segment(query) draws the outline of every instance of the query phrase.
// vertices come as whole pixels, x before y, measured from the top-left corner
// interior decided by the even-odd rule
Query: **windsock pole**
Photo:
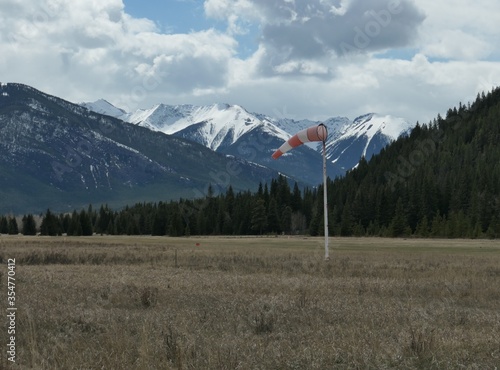
[[[327,180],[326,157],[326,142],[328,135],[327,127],[322,123],[321,124],[309,127],[299,132],[293,136],[283,144],[273,153],[272,158],[277,159],[290,150],[305,143],[322,141],[323,149],[323,164],[324,208],[324,224],[325,246],[325,260],[329,261],[328,236],[328,220],[327,197]]]
[[[323,152],[323,184],[324,190],[323,188],[324,202],[324,226],[325,248],[325,261],[329,261],[329,257],[328,234],[328,218],[327,195],[327,182],[326,159],[326,140],[322,140]]]

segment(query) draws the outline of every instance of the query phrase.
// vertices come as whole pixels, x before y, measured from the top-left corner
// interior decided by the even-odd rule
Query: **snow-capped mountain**
[[[319,153],[322,147],[313,142],[289,153],[292,160],[271,161],[269,157],[282,143],[298,131],[322,122],[307,119],[297,120],[285,118],[278,119],[261,114],[249,112],[239,105],[217,104],[205,106],[160,104],[148,109],[143,109],[124,114],[122,110],[107,106],[103,108],[102,102],[88,103],[85,106],[92,110],[96,109],[107,110],[109,114],[128,122],[171,135],[177,136],[200,143],[211,149],[222,153],[234,155],[277,170],[284,173],[288,171],[305,174],[304,181],[313,184],[321,182],[321,172],[308,166],[315,167],[316,155],[309,151]],[[403,119],[371,113],[359,117],[352,121],[345,117],[335,117],[322,121],[328,127],[327,156],[331,165],[328,171],[329,176],[336,177],[355,167],[362,156],[368,159],[402,134],[408,132],[412,126]]]
[[[282,143],[290,138],[291,134],[282,128],[287,126],[286,121],[279,125],[273,118],[260,114],[252,114],[239,105],[215,104],[206,106],[180,105],[175,106],[171,105],[160,104],[146,110],[141,110],[123,115],[119,114],[116,117],[133,124],[196,142],[218,152],[246,160],[278,171],[306,184],[314,186],[322,181],[321,156],[313,147],[304,146],[296,149],[291,155],[279,161],[272,160],[271,155]],[[340,174],[333,167],[329,165],[329,173],[332,177]],[[93,103],[87,103],[85,107],[92,107]]]
[[[370,113],[359,117],[351,122],[347,119],[339,119],[327,120],[325,123],[329,129],[329,136],[326,147],[327,151],[327,158],[337,167],[345,171],[354,168],[362,157],[369,159],[390,143],[402,135],[408,134],[411,130],[413,126],[403,119],[394,117],[387,115],[383,116],[374,113]]]
[[[200,143],[213,150],[218,151],[237,142],[243,136],[253,130],[259,129],[283,140],[288,138],[289,134],[272,123],[268,119],[251,114],[242,107],[237,105],[221,104],[215,104],[207,106],[180,105],[174,106],[160,104],[148,110],[141,110],[119,117],[128,122],[142,126],[171,135],[175,134]]]
[[[123,109],[116,107],[104,99],[100,99],[92,103],[81,103],[80,105],[86,108],[91,111],[101,114],[118,118],[127,114]]]
[[[197,143],[157,132],[91,111],[81,106],[44,93],[29,86],[14,83],[2,84],[0,89],[0,213],[13,212],[40,212],[47,209],[63,211],[93,204],[107,203],[112,206],[122,206],[136,202],[201,197],[210,183],[216,191],[224,191],[230,184],[235,191],[257,189],[260,182],[267,182],[279,175],[276,171],[230,156],[215,152]],[[228,171],[231,168],[231,177],[223,177]],[[109,108],[105,102],[101,101],[101,107]]]

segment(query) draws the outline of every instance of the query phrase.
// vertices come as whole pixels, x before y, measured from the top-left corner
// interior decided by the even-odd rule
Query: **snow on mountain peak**
[[[340,168],[346,170],[353,168],[358,162],[361,156],[368,158],[377,153],[385,146],[403,134],[410,132],[413,126],[404,119],[375,113],[370,113],[357,117],[353,121],[345,117],[333,117],[323,121],[297,120],[282,118],[278,119],[261,114],[251,113],[239,105],[232,105],[225,103],[219,103],[203,106],[158,104],[149,109],[141,109],[131,113],[125,113],[104,100],[100,100],[94,103],[86,103],[84,106],[97,112],[114,116],[128,122],[171,135],[176,135],[202,144],[213,150],[219,150],[230,146],[238,141],[244,135],[256,129],[284,141],[288,139],[297,132],[313,125],[323,123],[327,126],[329,133],[327,143],[327,157]],[[314,149],[320,150],[316,143],[305,144]]]
[[[369,113],[356,118],[351,122],[347,120],[337,128],[338,135],[330,135],[327,144],[327,157],[334,163],[338,163],[342,158],[345,165],[342,167],[346,169],[354,168],[358,162],[360,157],[363,156],[369,159],[374,154],[378,153],[382,148],[402,135],[409,132],[413,126],[403,119],[387,115],[380,115],[376,113]]]
[[[169,134],[175,134],[196,126],[196,133],[198,140],[211,149],[216,150],[224,143],[229,145],[234,143],[243,135],[259,126],[266,126],[267,130],[271,131],[276,135],[286,139],[288,135],[283,131],[270,126],[270,122],[261,120],[258,116],[250,113],[242,107],[238,105],[231,105],[224,103],[218,103],[205,106],[181,105],[174,106],[162,104],[155,106],[148,110],[139,110],[125,117],[126,121],[148,127],[156,131],[160,131]]]
[[[364,136],[370,140],[378,133],[385,136],[391,140],[395,140],[403,133],[408,131],[412,126],[406,120],[388,115],[380,115],[376,113],[369,113],[358,117],[351,122],[349,120],[342,122],[340,126],[338,126],[341,137],[348,137],[353,136],[357,137]]]
[[[407,122],[406,120],[388,115],[383,116],[375,113],[370,113],[359,117],[354,120],[351,128],[371,138],[378,132],[388,137],[392,140],[396,140],[401,134],[411,129],[412,125]]]
[[[104,99],[100,99],[94,102],[81,103],[80,105],[92,111],[97,113],[114,117],[121,117],[127,113],[123,110],[116,107]]]

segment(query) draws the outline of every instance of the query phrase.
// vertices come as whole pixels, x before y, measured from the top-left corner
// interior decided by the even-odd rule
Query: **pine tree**
[[[152,230],[152,235],[155,236],[161,236],[166,235],[167,220],[166,217],[165,213],[159,210],[154,215]]]
[[[200,235],[206,235],[207,233],[207,227],[206,218],[204,213],[203,210],[199,210],[196,217],[196,227]]]
[[[252,230],[256,231],[260,234],[262,234],[267,225],[267,218],[265,204],[263,199],[259,198],[256,203],[252,210],[251,226]]]
[[[478,220],[475,225],[470,236],[471,238],[476,239],[482,237],[482,230],[480,222]]]
[[[364,236],[366,233],[364,228],[361,222],[358,222],[358,223],[354,225],[353,230],[353,235],[359,237]]]
[[[9,229],[8,222],[7,218],[5,216],[1,216],[0,219],[0,234],[8,234]]]
[[[102,234],[105,233],[109,233],[108,228],[111,220],[112,223],[112,213],[107,204],[105,205],[101,205],[99,210],[95,224],[95,231]]]
[[[87,209],[87,214],[89,218],[91,226],[92,226],[92,230],[94,230],[95,225],[97,221],[97,212],[93,210],[93,207],[90,203]]]
[[[434,237],[440,237],[444,236],[444,226],[446,222],[446,221],[440,214],[438,210],[432,221],[431,228],[431,236]]]
[[[290,206],[291,206],[293,212],[300,211],[302,208],[302,199],[300,190],[298,185],[296,181],[293,189],[293,193],[291,196],[291,202]]]
[[[226,192],[226,198],[225,196],[226,203],[226,207],[228,213],[229,211],[229,214],[231,217],[234,209],[235,195],[232,186],[229,186]]]
[[[392,236],[397,237],[403,236],[405,233],[407,225],[407,221],[405,212],[402,200],[400,196],[396,204],[395,214],[393,219],[391,223]]]
[[[282,213],[281,222],[281,227],[284,232],[288,234],[292,233],[291,232],[292,224],[292,208],[288,206],[286,206],[283,211]]]
[[[351,209],[348,202],[347,201],[342,212],[340,231],[341,236],[351,236],[353,231],[354,221],[352,216]]]
[[[81,231],[83,236],[92,236],[93,234],[93,230],[91,218],[91,213],[85,212],[85,210],[81,210],[79,217],[81,227]]]
[[[59,223],[61,227],[61,233],[65,233],[68,234],[68,230],[70,226],[71,220],[71,216],[68,214],[60,214],[59,217]]]
[[[142,235],[149,234],[148,230],[147,232],[146,218],[143,212],[139,215],[138,228],[137,233],[138,235]]]
[[[8,223],[8,234],[13,235],[17,235],[19,232],[19,230],[16,218],[14,217],[10,217]]]
[[[500,238],[500,222],[498,218],[494,215],[492,218],[487,230],[487,237],[491,239]]]
[[[424,238],[429,236],[429,223],[426,215],[424,215],[417,225],[415,232],[416,235]]]
[[[267,214],[267,226],[269,231],[277,233],[281,232],[282,227],[280,225],[280,218],[277,204],[276,200],[273,196],[270,200],[269,204],[269,208]]]
[[[22,222],[22,229],[23,235],[36,235],[37,230],[36,229],[36,223],[32,214],[28,214],[23,217]]]
[[[75,211],[73,211],[67,233],[68,236],[81,236],[82,234],[82,228],[80,220],[80,215]]]
[[[106,233],[109,235],[115,235],[117,234],[116,225],[113,219],[110,219],[108,224],[105,230],[105,234]]]
[[[321,221],[322,216],[319,212],[315,212],[312,217],[309,226],[309,234],[312,236],[316,236],[320,235],[320,231]]]
[[[61,228],[59,224],[58,218],[48,209],[42,221],[41,226],[41,235],[55,236],[61,234]]]

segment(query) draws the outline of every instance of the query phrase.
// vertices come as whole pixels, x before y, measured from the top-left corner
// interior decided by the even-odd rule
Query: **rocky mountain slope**
[[[141,109],[131,113],[127,113],[105,101],[101,100],[96,102],[83,104],[89,109],[111,115],[137,125],[197,142],[216,151],[237,156],[274,169],[283,173],[298,174],[300,180],[313,185],[321,182],[321,147],[313,144],[298,148],[282,159],[276,161],[270,160],[270,154],[292,135],[305,128],[322,122],[310,120],[278,119],[261,114],[249,112],[239,105],[219,104],[204,106],[158,104],[149,109]],[[329,133],[327,145],[328,173],[329,177],[336,177],[355,167],[362,156],[368,159],[401,135],[409,133],[412,126],[403,119],[387,115],[383,116],[372,113],[359,117],[352,121],[344,117],[335,117],[322,121],[328,127]]]
[[[277,176],[277,172],[241,159],[215,152],[195,142],[157,132],[88,110],[84,107],[44,93],[23,84],[1,84],[0,89],[0,204],[0,212],[39,212],[49,207],[54,210],[70,210],[93,203],[106,203],[117,206],[149,200],[165,200],[186,197],[192,198],[205,196],[207,188],[211,183],[215,190],[223,190],[231,184],[235,190],[256,189],[260,181],[265,182]]]

